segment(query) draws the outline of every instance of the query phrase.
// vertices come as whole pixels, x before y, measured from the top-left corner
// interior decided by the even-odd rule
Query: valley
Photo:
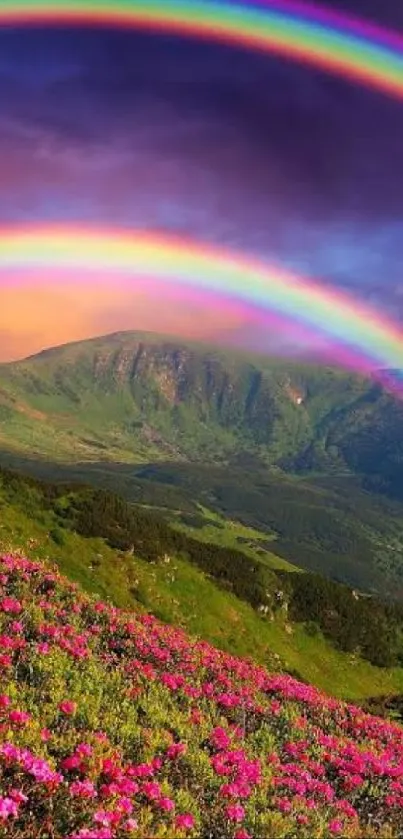
[[[275,553],[281,560],[366,590],[401,598],[403,573],[403,506],[400,499],[400,454],[403,438],[403,405],[373,381],[336,370],[186,343],[179,344],[148,333],[121,333],[49,350],[22,362],[0,365],[0,464],[47,479],[87,482],[116,491],[133,502],[192,513],[200,504],[263,532],[276,541]]]

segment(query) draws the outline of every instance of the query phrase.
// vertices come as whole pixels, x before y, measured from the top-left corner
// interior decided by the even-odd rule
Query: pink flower
[[[165,811],[170,812],[175,808],[175,802],[170,799],[166,797],[162,798],[157,801],[157,806],[161,809]]]
[[[210,741],[216,748],[223,749],[227,749],[229,746],[231,741],[225,729],[221,727],[217,727],[213,729],[210,735]]]
[[[24,803],[28,801],[28,798],[21,790],[17,789],[14,789],[10,790],[9,795],[15,802],[20,803]]]
[[[117,801],[116,806],[119,810],[119,811],[124,813],[127,815],[131,813],[133,809],[133,805],[129,797],[122,797]]]
[[[231,821],[239,822],[243,820],[245,816],[245,811],[243,807],[239,804],[232,804],[226,807],[225,812],[227,819]]]
[[[71,700],[63,700],[59,705],[59,710],[63,713],[67,715],[74,715],[77,709],[77,703]]]
[[[286,813],[290,812],[292,808],[292,804],[291,803],[288,799],[284,798],[277,800],[277,807],[282,813]]]
[[[174,743],[167,750],[166,754],[169,759],[174,759],[187,752],[187,745],[184,743]]]
[[[0,697],[0,708],[4,708],[8,707],[11,703],[11,702],[10,698],[6,695],[5,694],[1,694]]]
[[[120,814],[115,812],[103,810],[99,810],[94,813],[93,818],[94,822],[104,827],[108,827],[112,824],[120,821]]]
[[[16,725],[22,726],[26,724],[31,719],[31,715],[29,713],[15,709],[9,713],[9,718],[10,722]]]
[[[234,839],[251,839],[250,834],[243,828],[242,828],[236,832],[234,836]]]
[[[188,830],[193,828],[195,824],[195,820],[192,814],[188,813],[180,814],[176,817],[175,821],[175,825],[177,829],[182,830]]]
[[[12,798],[8,797],[0,797],[0,819],[4,821],[10,816],[15,817],[18,815],[18,806]]]
[[[298,814],[296,818],[297,823],[303,825],[304,825],[308,824],[309,820],[308,816],[305,814]]]
[[[129,774],[134,777],[140,778],[151,777],[154,773],[154,768],[149,764],[143,763],[130,767]]]
[[[339,819],[334,819],[329,822],[328,827],[329,831],[335,834],[341,833],[343,829],[343,824]]]
[[[95,789],[94,785],[90,780],[81,781],[77,780],[71,784],[69,790],[71,795],[78,797],[87,799],[96,797],[97,793]]]
[[[75,752],[82,757],[89,757],[91,756],[93,752],[93,748],[90,744],[86,743],[80,743],[76,748]]]
[[[19,614],[22,610],[22,606],[20,602],[16,599],[11,597],[4,597],[0,602],[0,609],[4,612],[12,614]]]
[[[130,818],[123,824],[124,829],[128,831],[137,830],[138,826],[138,822],[134,818]]]
[[[100,828],[82,828],[76,833],[70,835],[67,839],[113,839],[113,833],[109,827],[104,827]]]
[[[161,790],[160,789],[160,785],[156,782],[145,782],[142,787],[142,791],[148,799],[153,800],[158,799],[160,795]]]

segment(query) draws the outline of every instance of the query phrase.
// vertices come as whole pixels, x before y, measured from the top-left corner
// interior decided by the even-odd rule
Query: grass
[[[403,669],[379,669],[360,659],[354,662],[349,655],[337,651],[319,635],[314,638],[308,635],[302,625],[291,625],[280,618],[272,622],[261,617],[247,604],[219,588],[196,567],[174,557],[168,562],[158,566],[125,553],[113,551],[100,539],[88,539],[63,530],[63,544],[56,544],[50,535],[56,522],[46,512],[35,520],[0,497],[0,551],[20,550],[32,557],[55,561],[61,572],[86,590],[122,608],[146,609],[168,623],[179,626],[228,652],[249,657],[271,668],[279,663],[283,668],[297,672],[305,680],[337,697],[359,700],[367,697],[403,692]],[[242,533],[257,539],[256,531],[232,524],[216,531],[228,540]]]
[[[302,572],[302,569],[282,558],[271,551],[267,550],[266,544],[276,539],[275,535],[265,534],[254,528],[244,525],[238,521],[226,518],[198,503],[198,509],[204,521],[202,525],[196,527],[182,521],[180,512],[171,519],[173,526],[180,531],[188,533],[200,541],[229,548],[241,549],[247,556],[265,563],[269,567],[275,570]]]

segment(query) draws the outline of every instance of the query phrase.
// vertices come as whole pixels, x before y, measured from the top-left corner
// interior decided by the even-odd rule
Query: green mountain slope
[[[401,461],[403,441],[403,405],[372,381],[332,369],[224,351],[188,343],[178,343],[149,334],[123,333],[46,351],[23,362],[0,365],[0,463],[52,480],[84,481],[119,492],[129,500],[194,514],[201,504],[263,532],[274,541],[277,558],[368,591],[403,596],[403,519]]]
[[[313,621],[294,618],[280,607],[273,612],[273,620],[263,614],[246,599],[247,591],[238,586],[238,595],[231,591],[231,578],[219,578],[214,568],[202,570],[198,557],[178,549],[169,551],[170,561],[166,563],[164,546],[169,541],[163,520],[157,519],[163,539],[160,559],[147,559],[139,539],[138,527],[135,551],[114,549],[102,536],[84,536],[75,529],[72,515],[66,517],[66,511],[75,512],[75,526],[79,526],[77,515],[80,509],[88,511],[88,501],[97,499],[96,493],[76,486],[53,487],[0,470],[0,551],[14,552],[18,549],[33,557],[56,563],[60,570],[90,593],[95,594],[122,608],[148,611],[171,624],[179,626],[233,654],[245,655],[273,669],[286,669],[336,696],[359,700],[386,694],[391,696],[403,693],[403,666],[376,667],[354,650],[345,651],[335,644],[335,635],[329,635],[329,626],[320,629],[321,616],[313,629]],[[204,531],[175,520],[174,527],[185,531],[202,544],[207,542],[206,549],[213,543],[231,550],[240,546],[239,537],[254,541],[255,549],[242,546],[245,580],[249,584],[254,564],[261,561],[266,583],[275,590],[285,590],[286,578],[278,575],[274,555],[266,551],[259,553],[258,545],[263,535],[200,509],[198,514],[203,517]],[[136,508],[145,538],[144,523],[148,521],[141,509]],[[326,593],[337,599],[342,589],[338,586]],[[350,595],[336,606],[343,610],[342,602],[352,605],[356,602]],[[101,533],[105,515],[95,525],[95,532]],[[109,531],[109,542],[116,536],[116,528]],[[376,608],[369,615],[372,624],[376,615]],[[326,592],[322,589],[325,612]],[[351,625],[358,625],[354,614]],[[401,646],[399,629],[397,640]]]
[[[348,417],[362,399],[382,399],[373,383],[332,369],[306,366],[169,341],[154,336],[131,333],[123,333],[46,351],[25,361],[0,366],[0,439],[6,447],[62,458],[136,461],[160,459],[224,462],[238,455],[240,451],[258,454],[267,464],[298,456],[322,434],[330,418],[345,410]]]
[[[0,448],[59,461],[100,461],[136,463],[165,460],[176,462],[231,463],[253,456],[266,465],[276,465],[290,472],[358,475],[365,488],[402,499],[403,405],[374,381],[334,369],[218,349],[190,343],[180,343],[151,334],[127,332],[48,350],[23,362],[0,365]]]

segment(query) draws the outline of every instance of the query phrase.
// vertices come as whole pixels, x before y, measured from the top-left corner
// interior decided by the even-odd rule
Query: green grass
[[[63,545],[56,544],[49,534],[55,526],[55,519],[45,513],[35,519],[0,498],[0,551],[21,550],[31,556],[55,561],[62,572],[85,589],[123,608],[145,609],[170,624],[181,626],[190,632],[231,653],[249,657],[269,667],[278,666],[277,655],[283,668],[297,671],[303,679],[335,696],[358,700],[366,697],[403,692],[403,669],[379,669],[362,660],[352,663],[351,657],[336,650],[320,636],[311,638],[300,625],[291,627],[279,618],[272,622],[261,617],[247,604],[219,588],[197,568],[182,560],[172,557],[169,563],[158,565],[150,564],[134,556],[111,550],[101,539],[88,539],[63,530]],[[227,540],[232,528],[227,527]],[[240,528],[243,534],[250,531]]]
[[[247,556],[265,563],[269,567],[275,570],[302,572],[302,569],[293,564],[288,562],[263,546],[267,543],[275,540],[275,535],[265,534],[253,528],[231,519],[227,519],[221,515],[199,504],[198,509],[204,520],[203,526],[193,527],[180,520],[181,512],[171,518],[172,524],[176,529],[190,534],[200,541],[229,548],[241,549]]]

